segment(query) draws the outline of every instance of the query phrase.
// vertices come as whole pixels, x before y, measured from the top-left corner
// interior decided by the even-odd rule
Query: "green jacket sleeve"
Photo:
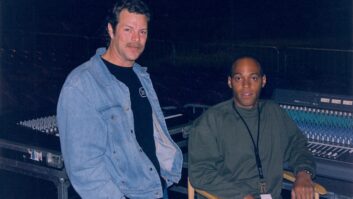
[[[286,131],[288,134],[288,143],[285,147],[285,159],[289,164],[289,166],[294,169],[293,170],[295,174],[299,171],[305,169],[309,171],[313,174],[314,178],[315,174],[316,167],[313,156],[307,147],[307,140],[306,138],[294,122],[289,116],[288,114],[283,111],[283,115],[284,123],[285,121],[287,127]]]

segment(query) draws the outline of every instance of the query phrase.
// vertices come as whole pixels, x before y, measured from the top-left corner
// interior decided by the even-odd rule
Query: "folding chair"
[[[220,198],[214,195],[203,190],[198,189],[194,189],[191,184],[188,178],[188,199],[194,199],[195,195],[195,192],[207,198],[208,199],[220,199]],[[316,183],[314,183],[314,188],[315,194],[314,198],[317,199],[319,199],[320,195],[324,195],[327,194],[327,190],[321,185]],[[295,179],[295,177],[293,173],[292,172],[284,171],[283,176],[284,179],[294,183]]]

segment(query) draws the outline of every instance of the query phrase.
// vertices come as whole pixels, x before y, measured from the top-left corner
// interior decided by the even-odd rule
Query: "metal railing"
[[[178,104],[197,103],[212,104],[229,96],[226,80],[232,62],[237,55],[249,54],[258,57],[265,69],[269,81],[263,94],[267,96],[266,89],[271,90],[278,87],[293,89],[350,95],[353,94],[353,50],[312,48],[284,47],[257,45],[247,45],[235,43],[211,43],[177,42],[150,39],[145,51],[138,62],[149,67],[149,71],[154,77],[156,88],[160,93],[174,99],[188,98],[192,101],[184,100]],[[66,35],[46,33],[21,33],[11,34],[4,32],[3,41],[0,47],[0,57],[2,64],[1,73],[11,72],[7,79],[16,74],[21,74],[29,70],[36,73],[35,69],[41,70],[40,75],[48,73],[52,77],[57,77],[61,80],[70,71],[79,64],[89,59],[94,53],[96,48],[105,45],[102,38],[73,35]],[[171,103],[165,105],[179,105],[169,99]],[[162,92],[169,92],[172,87],[174,92],[165,94]],[[6,65],[10,64],[11,68]]]
[[[298,85],[305,90],[314,90],[322,92],[333,92],[339,94],[346,94],[350,95],[353,94],[352,84],[353,74],[353,50],[334,49],[314,48],[298,48],[291,47],[286,49],[282,52],[283,56],[283,62],[282,71],[284,75],[283,77],[294,82],[292,83],[307,81],[302,85]]]

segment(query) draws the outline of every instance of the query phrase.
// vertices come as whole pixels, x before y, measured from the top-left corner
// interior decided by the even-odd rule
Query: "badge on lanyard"
[[[266,188],[266,184],[264,180],[260,180],[259,184],[260,186],[260,193],[262,194],[266,194],[267,192]]]
[[[234,103],[232,103],[234,111],[235,111],[245,126],[250,137],[253,145],[254,149],[255,158],[259,176],[260,183],[259,181],[259,187],[261,199],[272,199],[271,194],[268,194],[267,191],[266,184],[263,172],[262,165],[259,153],[259,147],[260,127],[260,109],[259,104],[257,105],[258,115],[258,119],[257,138],[256,143],[247,124],[245,120],[241,115],[236,108]]]
[[[272,199],[272,198],[271,194],[260,194],[260,198],[263,199]]]

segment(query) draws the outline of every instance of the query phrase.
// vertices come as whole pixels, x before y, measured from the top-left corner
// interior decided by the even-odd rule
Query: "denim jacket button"
[[[140,152],[142,152],[142,149],[139,149]]]
[[[150,171],[153,171],[153,168],[150,168]]]
[[[131,130],[131,134],[135,133],[133,132],[135,131]]]

